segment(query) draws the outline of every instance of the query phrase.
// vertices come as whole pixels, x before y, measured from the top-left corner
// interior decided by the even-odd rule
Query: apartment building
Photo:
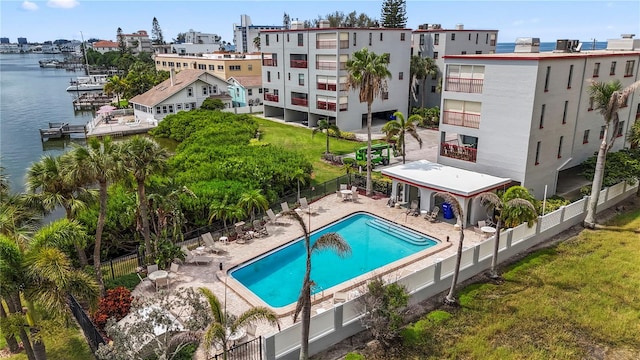
[[[440,24],[424,24],[412,32],[412,55],[433,58],[439,70],[437,74],[427,78],[425,82],[419,81],[417,89],[417,99],[412,98],[412,106],[434,107],[440,105],[441,93],[442,70],[444,69],[444,56],[451,55],[480,54],[492,54],[496,52],[498,30],[476,30],[464,29],[463,25],[459,24],[453,29],[442,29]]]
[[[241,15],[241,20],[240,24],[233,24],[234,31],[233,36],[233,41],[236,47],[236,52],[241,53],[252,53],[261,51],[261,48],[254,45],[254,39],[260,35],[260,31],[265,30],[282,30],[287,28],[285,26],[271,25],[253,25],[249,16],[245,14]]]
[[[592,81],[608,82],[618,79],[624,87],[640,79],[638,72],[640,64],[640,41],[629,37],[609,41],[607,50],[581,51],[578,41],[559,40],[556,51],[539,53],[535,41],[523,52],[496,54],[453,55],[445,56],[444,79],[441,108],[439,163],[502,177],[508,177],[531,189],[537,198],[542,198],[547,185],[549,195],[555,194],[559,175],[563,171],[579,165],[598,150],[604,131],[602,115],[594,108],[588,89]],[[630,127],[640,116],[640,93],[634,93],[629,99],[626,106],[619,111],[619,124],[609,132],[618,137],[611,150],[616,151],[628,145],[626,138]]]
[[[191,29],[185,33],[185,41],[182,43],[171,44],[171,52],[174,53],[184,55],[194,55],[206,53],[212,53],[216,51],[219,51],[222,45],[220,36],[216,34],[201,33]]]
[[[122,34],[122,36],[128,49],[132,49],[131,50],[133,54],[138,54],[142,52],[153,53],[153,49],[152,47],[150,38],[145,30],[140,30],[136,32],[131,34]]]
[[[168,71],[173,69],[177,72],[184,69],[192,69],[205,70],[218,76],[224,79],[228,79],[235,76],[261,76],[261,54],[245,54],[219,53],[203,54],[200,56],[184,56],[176,54],[156,54],[154,58],[157,70],[164,70]]]
[[[328,28],[328,22],[322,22],[320,28],[304,29],[301,22],[293,21],[291,30],[270,30],[260,32],[263,55],[262,78],[264,102],[264,112],[266,116],[280,118],[287,122],[297,122],[314,128],[320,119],[327,119],[345,132],[366,127],[367,104],[359,101],[358,91],[346,87],[347,76],[346,63],[355,51],[365,48],[378,54],[390,53],[390,63],[388,68],[392,75],[386,82],[386,88],[382,96],[376,99],[372,105],[374,116],[374,123],[385,123],[395,111],[407,112],[409,87],[410,29],[358,28]]]

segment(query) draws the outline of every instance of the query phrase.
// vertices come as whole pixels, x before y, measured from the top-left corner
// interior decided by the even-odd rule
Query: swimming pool
[[[319,292],[351,279],[438,244],[438,241],[412,230],[367,213],[360,212],[349,216],[312,233],[310,238],[312,245],[323,233],[338,232],[352,248],[352,255],[346,258],[340,258],[330,250],[314,253],[312,257],[312,266],[311,279],[317,284],[312,293]],[[293,242],[283,246],[229,271],[229,275],[255,294],[271,307],[281,307],[296,302],[299,296],[306,266],[306,253],[303,237]]]

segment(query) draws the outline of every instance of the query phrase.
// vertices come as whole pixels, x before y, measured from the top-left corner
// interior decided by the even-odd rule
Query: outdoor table
[[[488,226],[484,226],[480,228],[482,229],[481,230],[485,235],[486,236],[490,236],[496,233],[496,229],[492,227]]]
[[[231,330],[227,327],[226,332],[229,341],[235,342],[245,337],[246,335],[246,331],[244,328],[240,328],[235,331],[236,332],[231,333]]]
[[[195,249],[197,255],[202,255],[204,254],[206,250],[205,246],[201,246],[196,248]]]
[[[164,270],[158,270],[148,274],[148,278],[152,281],[154,282],[158,279],[163,278],[167,278],[168,276],[168,272]]]
[[[227,245],[228,239],[228,237],[224,236],[223,236],[219,238],[219,242],[221,242],[225,244],[226,245]]]
[[[350,190],[340,190],[341,193],[343,198],[343,201],[346,201],[350,199],[352,195],[352,191]]]

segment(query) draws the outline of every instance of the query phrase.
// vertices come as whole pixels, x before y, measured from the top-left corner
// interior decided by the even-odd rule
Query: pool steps
[[[429,245],[434,243],[434,240],[429,238],[407,230],[400,228],[396,227],[394,224],[376,219],[372,219],[367,221],[367,225],[379,230],[385,232],[414,245]]]

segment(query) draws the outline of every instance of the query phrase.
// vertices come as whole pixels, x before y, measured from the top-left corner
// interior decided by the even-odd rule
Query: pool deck
[[[332,308],[332,296],[335,291],[347,291],[360,287],[368,278],[379,276],[388,281],[394,280],[406,274],[416,271],[456,253],[459,233],[452,224],[443,221],[431,223],[422,217],[406,216],[406,209],[387,208],[388,197],[376,200],[360,195],[356,202],[344,201],[334,195],[329,195],[309,205],[316,213],[311,215],[303,214],[305,222],[311,221],[311,232],[355,212],[365,211],[415,230],[440,240],[441,244],[410,256],[372,272],[346,282],[314,296],[312,314],[316,314],[317,308],[328,309]],[[204,287],[209,289],[222,301],[226,300],[226,310],[233,314],[238,315],[256,305],[264,304],[262,301],[230,277],[226,277],[226,270],[303,236],[299,225],[287,218],[279,220],[286,225],[267,224],[269,236],[252,240],[244,244],[230,242],[226,245],[217,245],[225,250],[219,255],[211,255],[215,260],[207,265],[180,265],[179,277],[170,284],[171,289]],[[464,247],[470,247],[487,239],[473,228],[465,229]],[[293,312],[291,306],[274,309],[280,316],[280,324],[283,329],[292,324],[292,316],[284,316]],[[259,322],[256,335],[266,335],[274,333],[278,329]],[[140,286],[133,291],[134,296],[151,295],[149,288],[142,290]],[[221,262],[223,266],[223,271],[218,270]],[[448,235],[450,242],[445,242]]]

